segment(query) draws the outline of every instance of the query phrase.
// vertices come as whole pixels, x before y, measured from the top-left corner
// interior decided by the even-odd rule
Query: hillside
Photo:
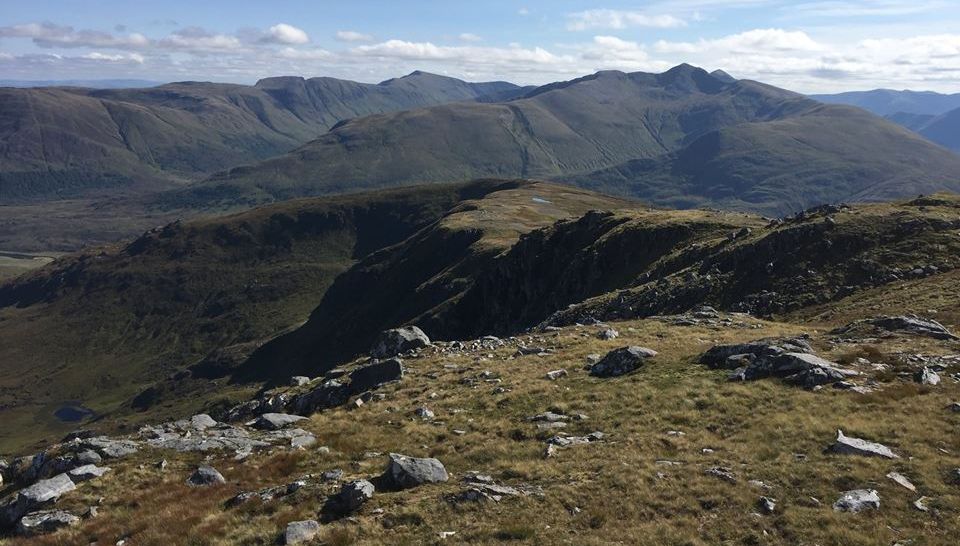
[[[960,106],[956,109],[946,112],[927,121],[917,128],[917,132],[926,138],[956,152],[960,152]]]
[[[6,425],[0,431],[0,450],[68,431],[77,424],[57,421],[53,414],[62,406],[76,400],[100,415],[130,406],[130,399],[157,381],[177,376],[218,348],[233,347],[221,355],[223,362],[245,357],[258,343],[306,320],[334,279],[358,260],[419,233],[422,228],[443,224],[470,210],[517,216],[515,220],[497,224],[488,241],[502,247],[526,232],[562,218],[581,215],[590,208],[607,208],[620,201],[568,188],[507,181],[483,181],[466,184],[440,185],[287,202],[225,217],[171,223],[125,243],[96,248],[61,258],[48,266],[0,285],[0,360],[5,366],[0,386],[0,401]],[[230,391],[206,383],[193,403],[202,404],[212,397],[227,397]],[[170,399],[164,411],[182,408],[187,399]],[[225,370],[205,370],[203,374],[229,374],[229,364]],[[552,203],[532,201],[536,195]]]
[[[192,82],[183,82],[138,89],[45,88],[24,89],[0,87],[0,204],[98,194],[107,189],[112,197],[119,191],[156,191],[230,167],[284,153],[320,135],[337,123],[348,118],[450,102],[500,96],[519,87],[503,82],[476,84],[416,71],[407,76],[372,85],[330,78],[283,77],[263,79],[253,86]]]
[[[826,206],[774,221],[744,213],[657,209],[560,185],[519,181],[480,181],[276,204],[229,217],[172,224],[122,246],[66,258],[0,288],[2,360],[35,367],[30,358],[50,358],[40,367],[6,370],[0,494],[0,536],[13,545],[114,543],[171,544],[191,536],[208,545],[293,543],[297,529],[315,543],[351,544],[462,543],[814,544],[853,546],[895,543],[948,544],[960,530],[960,444],[954,434],[960,397],[958,345],[960,246],[960,196],[943,194],[892,203]],[[55,408],[82,415],[60,428],[44,421]],[[47,396],[46,408],[20,408],[11,395]],[[425,335],[380,336],[382,329],[415,323]],[[83,430],[29,450],[28,444],[69,427]],[[374,346],[379,358],[359,357]],[[293,331],[261,344],[290,325]]]
[[[673,207],[711,206],[781,216],[818,204],[829,203],[887,200],[945,190],[960,191],[960,158],[904,129],[882,121],[859,109],[842,106],[817,106],[797,115],[783,119],[724,128],[703,136],[676,152],[652,160],[635,160],[610,168],[561,180],[604,193],[637,195],[650,202]]]
[[[796,210],[830,201],[898,197],[942,189],[959,189],[960,158],[920,139],[889,122],[855,109],[824,106],[796,94],[754,82],[713,75],[687,64],[660,74],[603,72],[575,80],[546,85],[516,99],[498,104],[460,103],[361,118],[338,125],[327,134],[286,155],[221,173],[190,188],[168,192],[160,199],[163,207],[262,202],[306,195],[486,176],[551,178],[670,206],[730,205],[757,211]],[[712,164],[717,181],[690,176],[719,151],[723,157]],[[791,200],[781,203],[771,192],[790,184]],[[646,172],[633,173],[636,164],[654,165],[654,189]],[[765,149],[760,155],[751,153],[758,143]],[[604,169],[620,169],[612,180]]]
[[[911,278],[939,274],[957,269],[960,199],[947,197],[901,203],[813,210],[782,222],[770,222],[751,215],[700,210],[671,211],[624,205],[605,212],[597,211],[529,233],[507,249],[497,246],[494,252],[478,252],[474,240],[486,233],[483,215],[450,216],[443,222],[425,229],[404,242],[369,256],[338,277],[302,327],[260,348],[234,378],[268,380],[327,369],[364,351],[383,328],[413,323],[443,339],[474,338],[485,334],[514,335],[540,323],[561,325],[636,318],[686,311],[701,304],[770,318]]]

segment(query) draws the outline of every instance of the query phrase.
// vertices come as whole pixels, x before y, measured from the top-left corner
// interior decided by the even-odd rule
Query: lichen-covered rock
[[[381,333],[375,341],[370,351],[370,355],[375,358],[388,358],[393,357],[411,350],[418,349],[430,345],[430,339],[421,329],[415,326],[406,327],[388,330]]]

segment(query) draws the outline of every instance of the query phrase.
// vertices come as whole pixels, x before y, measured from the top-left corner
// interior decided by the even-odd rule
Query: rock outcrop
[[[430,345],[430,339],[421,329],[415,326],[398,328],[385,331],[380,334],[375,341],[370,351],[370,356],[374,358],[388,358],[397,356],[411,350],[419,349]]]
[[[646,359],[656,356],[657,352],[651,349],[637,346],[629,346],[616,349],[609,352],[599,361],[591,366],[590,371],[590,375],[597,377],[616,377],[630,373],[642,367]]]
[[[445,482],[449,479],[449,475],[441,462],[434,458],[417,458],[395,453],[390,453],[388,466],[383,476],[384,481],[392,487],[399,489],[407,489],[417,487],[425,484]]]

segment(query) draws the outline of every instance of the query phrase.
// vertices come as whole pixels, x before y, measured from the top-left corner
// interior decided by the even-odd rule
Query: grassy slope
[[[0,393],[0,402],[7,425],[0,430],[0,447],[6,450],[76,426],[56,422],[50,414],[60,402],[80,399],[99,413],[117,409],[144,387],[190,365],[215,348],[266,338],[305,319],[337,275],[368,253],[398,241],[442,215],[449,208],[464,199],[478,198],[504,182],[480,182],[471,184],[446,185],[289,202],[228,217],[174,224],[150,232],[133,241],[69,256],[0,287],[0,359],[4,370]]]
[[[889,376],[880,394],[867,396],[831,389],[811,393],[769,379],[745,384],[728,383],[723,371],[710,371],[695,363],[697,355],[714,344],[809,331],[822,355],[839,360],[859,347],[831,345],[817,325],[776,323],[745,319],[750,328],[677,327],[650,320],[612,323],[623,335],[612,342],[596,340],[596,328],[569,327],[534,342],[554,348],[556,355],[515,358],[511,348],[407,359],[410,372],[401,383],[381,389],[388,398],[353,411],[337,410],[316,414],[304,426],[332,451],[257,455],[241,463],[228,456],[211,462],[227,476],[228,485],[212,489],[188,488],[182,483],[200,457],[146,453],[113,466],[114,472],[65,496],[61,506],[79,510],[104,496],[99,517],[73,530],[37,540],[12,540],[10,544],[72,544],[95,537],[109,543],[124,535],[143,545],[178,543],[189,536],[195,545],[274,544],[287,521],[315,518],[325,495],[336,491],[336,484],[303,490],[285,500],[224,510],[222,503],[238,491],[287,483],[303,475],[341,467],[346,479],[369,478],[383,472],[385,457],[366,457],[368,450],[438,457],[453,475],[450,482],[402,492],[379,492],[354,518],[324,526],[318,544],[421,544],[438,542],[439,532],[456,531],[450,542],[473,544],[639,544],[678,545],[739,544],[869,546],[907,540],[919,546],[951,544],[959,532],[960,490],[945,478],[949,469],[960,466],[960,441],[946,432],[960,423],[944,406],[960,397],[960,386],[949,381],[936,388],[922,388]],[[606,432],[606,442],[569,448],[550,460],[542,458],[545,435],[524,419],[547,409],[587,413],[590,419],[567,426],[566,433]],[[491,474],[499,483],[543,486],[544,498],[508,498],[499,503],[450,505],[443,496],[460,491],[459,478],[471,470]],[[628,344],[646,345],[661,352],[637,373],[617,379],[593,379],[580,369],[586,355]],[[839,427],[849,434],[884,442],[904,457],[895,461],[824,454]],[[833,512],[830,505],[843,490],[865,487],[879,490],[881,511],[856,515]],[[955,352],[955,346],[916,338],[885,339],[882,352]],[[492,394],[493,384],[465,385],[460,380],[488,370],[501,377],[508,393]],[[732,468],[739,482],[732,485],[703,473],[717,465]],[[778,499],[775,515],[755,515],[757,499],[764,494]],[[903,473],[919,488],[914,495],[883,476],[893,470]],[[413,419],[413,409],[428,404],[438,415],[433,423]],[[543,379],[545,371],[566,367],[572,375],[556,382]],[[921,514],[910,504],[923,494],[934,511]],[[162,457],[171,462],[166,472],[157,471],[152,463]],[[746,483],[760,479],[773,489],[767,492]],[[678,461],[680,466],[660,466],[656,460]]]
[[[672,207],[711,206],[780,215],[826,202],[885,200],[948,189],[960,190],[960,157],[935,146],[903,128],[884,122],[861,110],[844,106],[821,106],[797,116],[775,121],[740,125],[705,135],[678,152],[653,160],[638,160],[590,174],[560,179],[591,189],[608,193],[635,195],[650,202]]]

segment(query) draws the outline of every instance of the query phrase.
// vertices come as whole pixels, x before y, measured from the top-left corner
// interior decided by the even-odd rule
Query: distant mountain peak
[[[711,76],[726,83],[732,83],[737,81],[737,79],[733,77],[729,74],[721,69],[717,69],[710,73]]]

